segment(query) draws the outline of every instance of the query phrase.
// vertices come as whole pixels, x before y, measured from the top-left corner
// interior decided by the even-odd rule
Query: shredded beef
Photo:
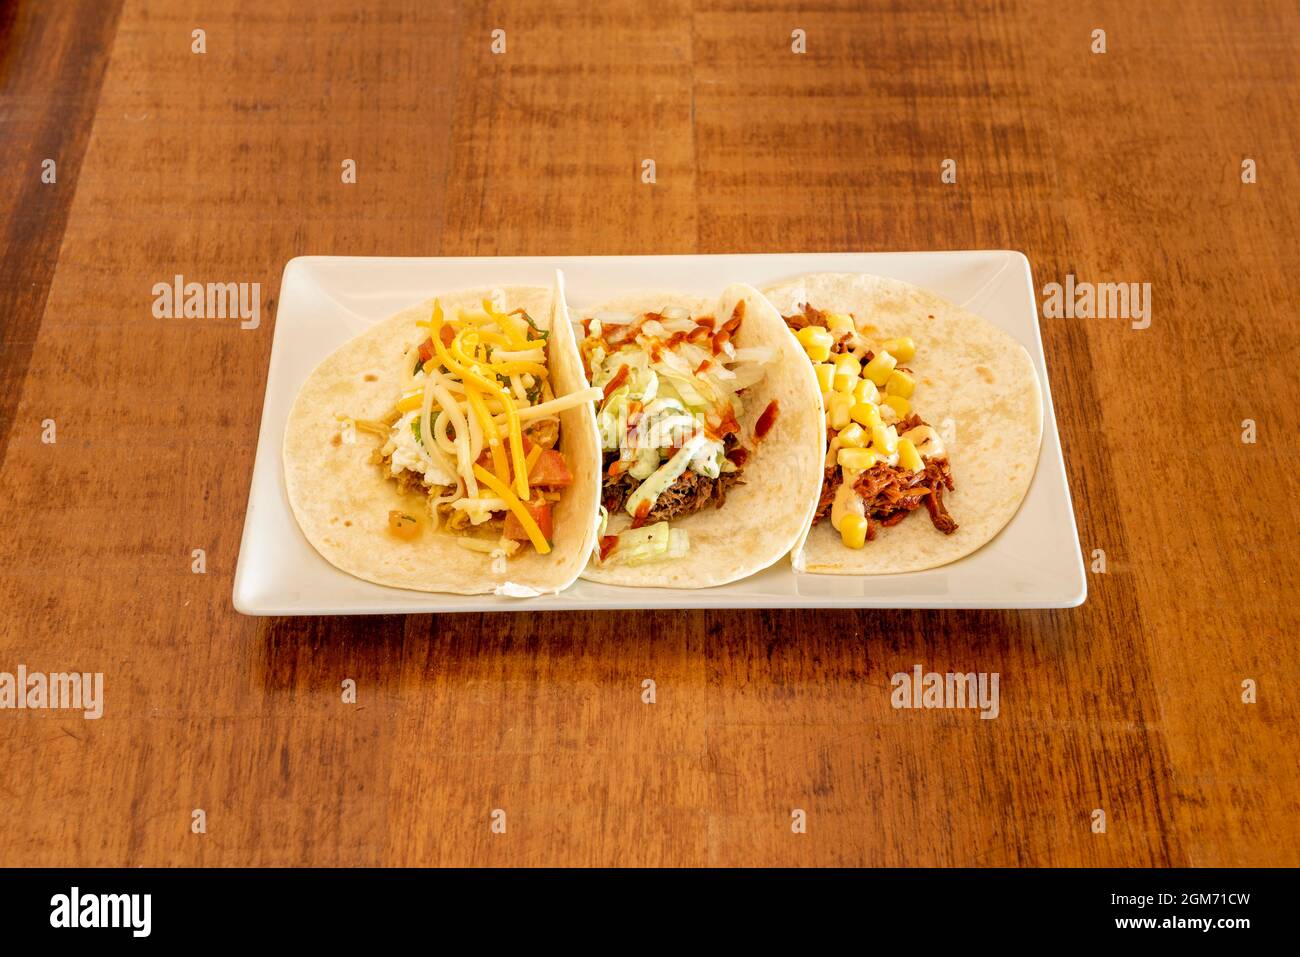
[[[833,505],[834,499],[842,482],[842,472],[838,465],[832,465],[825,468],[821,492],[818,504],[813,521],[814,525],[823,520]]]
[[[880,462],[857,477],[853,488],[863,501],[868,524],[867,540],[873,540],[877,532],[876,525],[891,527],[904,519],[913,511],[923,506],[927,509],[934,527],[945,534],[950,534],[959,527],[945,508],[942,496],[944,490],[952,491],[955,487],[947,458],[925,460],[925,471],[913,472]],[[835,464],[825,468],[821,493],[814,517],[814,525],[827,518],[843,480],[842,470]],[[924,424],[918,415],[912,414],[898,423],[898,431],[903,432]]]
[[[883,527],[892,527],[913,511],[923,506],[927,509],[934,527],[945,534],[950,534],[959,527],[947,511],[942,500],[943,489],[951,491],[954,487],[949,465],[946,459],[928,459],[924,471],[914,472],[881,463],[861,474],[855,482],[854,489],[863,500],[868,521],[868,538],[874,538],[874,523],[878,522]]]
[[[817,326],[826,327],[828,323],[826,313],[813,307],[809,304],[801,304],[800,312],[794,315],[784,317],[786,323],[792,330],[797,331],[809,326]]]
[[[742,469],[722,474],[716,479],[711,479],[688,468],[659,496],[645,518],[645,522],[651,523],[691,514],[701,510],[711,503],[716,509],[724,504],[728,490],[740,482]],[[622,510],[628,498],[642,481],[624,472],[614,479],[608,477],[608,467],[618,459],[618,451],[605,452],[604,461],[606,475],[602,491],[602,504],[611,514]]]

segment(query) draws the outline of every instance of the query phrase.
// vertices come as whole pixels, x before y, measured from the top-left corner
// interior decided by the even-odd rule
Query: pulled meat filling
[[[728,490],[739,483],[742,469],[722,474],[716,479],[711,479],[688,468],[659,496],[643,520],[648,523],[671,519],[701,511],[709,504],[718,509],[724,504]],[[622,510],[629,496],[643,483],[626,472],[615,478],[608,478],[609,465],[618,460],[619,452],[611,450],[604,453],[604,468],[606,476],[602,492],[602,504],[612,514]]]
[[[878,526],[891,527],[922,506],[926,508],[934,527],[945,534],[951,534],[959,527],[943,504],[943,491],[954,491],[954,485],[947,457],[925,460],[925,471],[913,472],[881,462],[859,475],[854,484],[854,490],[863,501],[868,524],[867,539],[874,540]],[[825,469],[822,489],[814,519],[814,525],[826,518],[833,505],[836,494],[843,481],[841,468],[834,465]],[[913,414],[899,423],[900,432],[926,424],[918,415]]]

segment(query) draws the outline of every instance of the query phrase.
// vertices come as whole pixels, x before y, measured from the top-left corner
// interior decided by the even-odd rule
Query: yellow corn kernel
[[[845,332],[850,332],[854,331],[855,327],[854,321],[850,315],[839,313],[832,313],[827,315],[827,324],[828,328],[832,334],[838,335]]]
[[[882,345],[882,349],[888,352],[900,361],[906,362],[915,357],[915,342],[909,337],[899,337],[886,340]]]
[[[827,406],[828,425],[837,430],[842,429],[851,422],[850,413],[853,403],[852,396],[844,393],[834,392],[830,394]]]
[[[855,379],[859,377],[861,372],[861,362],[857,358],[850,354],[841,354],[835,357],[834,363],[836,375],[849,375]]]
[[[814,368],[820,388],[822,392],[828,392],[832,390],[835,373],[835,366],[829,363],[815,363]]]
[[[854,388],[853,393],[856,401],[875,404],[879,402],[879,390],[875,384],[870,379],[859,379]]]
[[[898,437],[896,430],[893,426],[876,425],[871,428],[872,438],[872,449],[881,455],[886,456],[892,455],[897,449]]]
[[[867,378],[874,382],[876,386],[883,387],[897,364],[897,360],[887,351],[882,350],[863,368],[863,377]]]
[[[867,402],[858,402],[851,407],[850,418],[855,422],[867,429],[884,424],[876,404]]]
[[[834,340],[830,333],[824,327],[808,326],[796,332],[796,336],[813,362],[820,363],[826,362],[830,356],[830,350]]]
[[[870,438],[858,423],[852,423],[840,430],[837,437],[842,447],[862,448],[866,445]]]
[[[897,443],[898,459],[899,466],[910,471],[921,471],[925,468],[923,460],[911,440],[906,438],[900,438]]]
[[[864,471],[873,467],[877,460],[877,454],[871,450],[859,448],[841,448],[837,451],[837,463],[843,468],[856,471]]]
[[[865,546],[868,525],[867,520],[864,516],[850,515],[842,519],[840,525],[840,531],[843,544],[848,548],[859,549]]]
[[[896,395],[905,398],[910,398],[914,392],[915,384],[913,378],[904,372],[895,370],[890,375],[885,385],[886,394]]]
[[[853,355],[843,354],[835,358],[834,387],[836,391],[851,393],[860,380],[861,364]]]
[[[905,418],[909,413],[911,408],[910,403],[907,399],[899,395],[887,395],[884,399],[884,403],[893,409],[900,419]]]

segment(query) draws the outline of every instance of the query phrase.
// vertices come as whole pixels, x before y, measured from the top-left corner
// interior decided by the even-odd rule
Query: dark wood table
[[[425,2],[6,2],[0,4],[0,440],[0,670],[104,672],[104,717],[49,710],[0,711],[0,865],[1267,865],[1300,863],[1297,733],[1297,233],[1300,10],[1294,2],[905,5],[704,2],[457,5]],[[1107,556],[1081,609],[1038,612],[724,612],[254,619],[233,612],[231,597],[282,266],[297,254],[476,255],[956,249],[1023,249],[1037,281],[1151,282],[1152,321],[1044,319],[1043,335],[1084,553]],[[892,709],[888,676],[920,663],[928,670],[1001,674],[1001,715]],[[256,331],[227,320],[157,320],[150,288],[179,274],[195,281],[260,282],[267,295]],[[656,160],[656,184],[641,182],[642,159]],[[943,160],[957,160],[957,183],[941,182]],[[643,679],[657,682],[657,704],[642,703]],[[492,833],[493,809],[507,811],[506,834]],[[806,811],[807,833],[792,832],[792,809]],[[807,53],[792,53],[792,31],[805,30]]]

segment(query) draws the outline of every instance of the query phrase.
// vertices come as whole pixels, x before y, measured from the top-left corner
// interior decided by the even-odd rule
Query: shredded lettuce
[[[689,550],[689,538],[686,530],[671,528],[666,520],[652,525],[635,529],[627,529],[618,536],[618,543],[604,564],[639,565],[683,557]]]

